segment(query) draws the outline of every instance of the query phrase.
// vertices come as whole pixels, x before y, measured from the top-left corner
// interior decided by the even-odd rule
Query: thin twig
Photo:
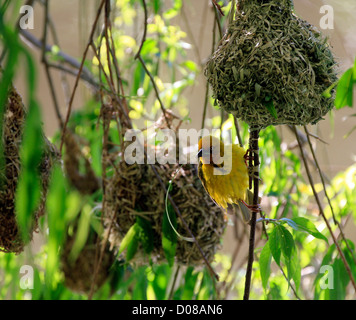
[[[212,0],[212,2],[215,7],[219,13],[223,16],[225,16],[222,10],[222,7],[218,4],[216,0]]]
[[[176,268],[176,270],[174,274],[174,277],[172,282],[170,292],[169,290],[168,300],[172,300],[173,299],[174,291],[178,277],[180,269],[180,265],[179,264]]]
[[[156,97],[160,105],[160,107],[165,118],[168,127],[170,130],[170,125],[167,117],[166,110],[166,109],[160,97],[160,93],[159,92],[154,78],[151,73],[148,69],[140,53],[141,53],[142,48],[146,40],[147,28],[147,23],[148,15],[147,6],[145,0],[142,0],[144,11],[144,32],[139,49],[136,55],[135,54],[135,59],[139,60],[146,73],[150,79],[156,95]]]
[[[60,152],[62,151],[65,133],[66,133],[66,130],[71,113],[75,95],[78,86],[81,73],[82,73],[87,54],[92,43],[97,24],[102,11],[103,7],[106,2],[106,0],[102,0],[98,9],[96,17],[94,22],[92,28],[88,43],[84,51],[82,59],[77,76],[75,82],[71,97],[69,103],[67,113],[63,127],[62,132],[61,143],[60,148]]]
[[[350,246],[346,238],[340,223],[336,218],[333,206],[332,205],[331,200],[326,189],[326,185],[323,174],[318,161],[313,147],[310,138],[310,136],[312,136],[309,132],[307,127],[305,126],[304,125],[304,129],[306,133],[310,149],[321,180],[323,187],[324,193],[331,211],[334,223],[336,224],[339,229],[341,236],[349,251],[353,259],[355,264],[356,264],[356,259]]]
[[[41,50],[42,50],[43,45],[42,41],[38,39],[33,35],[26,30],[20,29],[19,32],[23,39],[28,45],[32,45]],[[81,64],[73,57],[67,54],[60,50],[56,54],[62,61],[66,63],[73,68],[77,70],[80,68]],[[98,87],[98,84],[93,76],[89,70],[84,66],[80,74],[80,78],[96,88]],[[60,64],[49,63],[50,68],[55,68],[70,74],[77,76],[78,74],[71,70],[64,67]],[[45,48],[46,52],[53,52],[53,46],[46,44]]]
[[[140,54],[138,58],[142,65],[146,73],[149,77],[153,86],[154,90],[156,94],[156,97],[159,102],[161,110],[165,118],[168,127],[170,130],[170,125],[168,120],[167,115],[166,109],[160,97],[160,94],[157,87],[155,80],[150,72],[147,67],[141,56]]]
[[[135,56],[135,60],[139,58],[142,48],[146,40],[147,31],[147,27],[148,13],[146,2],[145,0],[142,0],[142,4],[144,9],[144,31],[142,39],[138,51]]]
[[[51,94],[53,103],[54,105],[55,111],[60,127],[63,128],[63,120],[61,115],[58,101],[52,77],[50,71],[50,69],[46,55],[47,34],[48,29],[49,17],[49,0],[45,0],[44,5],[45,10],[44,21],[43,31],[42,44],[42,63],[44,64],[45,70],[46,75],[50,89]]]

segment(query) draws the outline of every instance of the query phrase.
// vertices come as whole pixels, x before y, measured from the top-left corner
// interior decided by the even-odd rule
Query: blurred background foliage
[[[68,239],[72,240],[68,256],[72,262],[77,260],[86,245],[98,235],[102,236],[101,214],[103,195],[101,187],[91,194],[83,195],[64,174],[60,163],[52,169],[46,204],[46,214],[40,217],[38,230],[32,241],[21,254],[0,253],[0,299],[130,299],[241,299],[243,295],[246,259],[243,247],[247,245],[248,234],[246,226],[234,217],[229,216],[230,250],[218,251],[212,265],[221,278],[217,283],[204,266],[181,266],[167,263],[138,266],[125,256],[117,256],[99,289],[79,293],[71,287],[69,276],[64,272],[62,256]],[[112,46],[108,46],[102,34],[103,16],[95,33],[94,42],[99,54],[86,57],[84,67],[95,81],[87,92],[85,105],[72,112],[67,128],[80,137],[80,151],[84,158],[78,164],[80,173],[85,174],[85,161],[89,161],[95,176],[112,175],[112,171],[103,172],[102,158],[104,133],[101,116],[103,102],[98,95],[98,85],[110,92],[110,84],[105,76],[115,64],[106,62],[108,54],[116,58],[121,80],[115,82],[128,105],[128,113],[134,128],[142,129],[153,124],[162,114],[163,107],[180,117],[184,125],[190,122],[190,112],[194,107],[187,98],[186,91],[195,86],[198,76],[202,73],[203,61],[199,61],[199,46],[188,41],[188,36],[177,23],[176,17],[182,13],[183,0],[149,0],[145,1],[121,0],[111,2]],[[251,299],[350,299],[355,297],[355,291],[327,225],[319,214],[319,209],[296,140],[285,139],[287,132],[292,132],[290,128],[269,127],[261,132],[260,142],[262,207],[268,223],[259,223],[253,272]],[[24,102],[28,110],[21,152],[21,173],[16,196],[18,224],[24,235],[30,228],[30,219],[39,200],[39,178],[34,169],[41,159],[41,120],[40,111],[35,94],[37,70],[15,27],[19,8],[23,1],[2,1],[0,20],[2,59],[2,69],[0,100],[0,117],[4,119],[4,108],[7,91],[16,73],[26,68],[28,91]],[[312,147],[324,143],[320,138],[299,128],[297,133],[303,142],[304,151],[316,182],[313,186],[318,194],[327,220],[350,269],[352,276],[356,279],[355,243],[343,236],[342,230],[348,222],[356,220],[356,165],[352,166],[332,177],[319,170],[308,144],[309,137]],[[206,90],[205,108],[216,110],[211,118],[202,113],[203,127],[217,130],[226,143],[238,143],[238,134],[246,148],[249,136],[247,125],[220,111]],[[356,65],[345,72],[337,86],[337,109],[353,105],[353,86],[356,81]],[[220,37],[219,28],[225,27],[231,3],[220,1],[225,18],[217,13],[212,35],[212,48],[216,47]],[[322,265],[330,265],[334,273],[334,289],[322,289],[323,274],[319,272]],[[108,130],[108,137],[114,148],[122,144],[116,122],[111,120]],[[62,66],[61,47],[57,43],[46,55],[50,63]],[[147,7],[147,35],[140,52],[144,64],[135,56],[140,47],[144,23],[144,3]],[[31,265],[33,272],[33,281],[21,286],[25,274],[21,272],[21,266]],[[62,136],[59,130],[50,140],[59,148]],[[36,3],[37,10],[45,9],[45,1]],[[195,52],[196,59],[187,58],[189,50]],[[196,129],[202,128],[200,123],[195,125]],[[115,48],[115,52],[108,52],[109,48]]]

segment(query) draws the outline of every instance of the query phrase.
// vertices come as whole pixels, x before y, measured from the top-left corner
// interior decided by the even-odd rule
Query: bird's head
[[[224,156],[224,144],[217,138],[210,135],[202,137],[199,141],[198,146],[198,157],[203,164],[210,164],[214,165],[214,161],[212,160],[217,160]]]

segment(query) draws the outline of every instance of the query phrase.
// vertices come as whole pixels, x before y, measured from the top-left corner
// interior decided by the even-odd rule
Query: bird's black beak
[[[202,157],[203,155],[203,149],[200,149],[197,155],[198,157],[198,159]]]

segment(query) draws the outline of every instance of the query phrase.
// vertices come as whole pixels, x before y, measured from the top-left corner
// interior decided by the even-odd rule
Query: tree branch
[[[250,153],[249,168],[250,174],[252,173],[253,176],[249,179],[253,181],[253,206],[259,206],[259,164],[260,166],[259,157],[259,148],[258,143],[260,130],[255,128],[251,128],[249,145]],[[255,239],[256,228],[257,212],[253,210],[251,214],[250,227],[250,231],[248,260],[245,283],[244,295],[243,300],[249,300],[251,283],[252,273],[252,268],[254,259]]]

